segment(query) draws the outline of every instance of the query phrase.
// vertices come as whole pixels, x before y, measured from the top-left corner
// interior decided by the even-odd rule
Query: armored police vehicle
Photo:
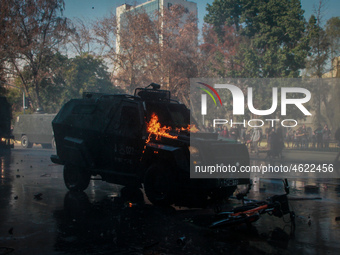
[[[13,133],[15,140],[20,141],[23,148],[32,148],[34,144],[40,144],[44,148],[55,148],[55,143],[52,128],[52,121],[57,114],[33,113],[35,114],[26,114],[20,115],[16,118],[14,126]]]
[[[57,155],[51,155],[52,162],[64,165],[64,182],[69,190],[84,190],[88,187],[91,177],[98,175],[105,181],[126,186],[140,187],[144,186],[144,190],[149,200],[155,205],[169,205],[173,204],[191,206],[204,205],[210,200],[214,201],[227,198],[232,194],[239,184],[249,184],[249,179],[190,179],[190,134],[194,123],[190,123],[190,112],[185,105],[171,99],[169,90],[160,90],[159,84],[151,84],[145,88],[137,88],[134,95],[116,94],[112,95],[104,94],[85,93],[83,99],[73,99],[66,103],[55,117],[52,123],[56,145]],[[249,156],[247,148],[242,144],[231,143],[224,141],[217,141],[217,135],[197,132],[195,136],[195,148],[199,147],[201,143],[208,141],[220,147],[218,156],[223,158],[225,164],[249,165]]]

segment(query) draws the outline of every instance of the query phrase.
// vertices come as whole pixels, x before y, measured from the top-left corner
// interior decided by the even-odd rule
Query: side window
[[[132,132],[135,130],[139,128],[139,116],[137,107],[129,106],[123,106],[122,109],[120,116],[120,128],[128,133]]]
[[[120,107],[119,107],[118,111],[111,120],[108,130],[109,133],[116,133],[123,136],[128,137],[134,137],[138,136],[138,135],[141,130],[141,124],[140,113],[138,108],[138,104],[127,102],[126,102]]]

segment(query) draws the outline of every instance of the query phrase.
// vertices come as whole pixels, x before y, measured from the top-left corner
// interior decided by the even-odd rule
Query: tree
[[[129,93],[133,93],[134,89],[144,83],[143,81],[147,79],[148,74],[145,69],[146,63],[150,58],[150,54],[153,54],[151,48],[155,41],[159,42],[154,33],[153,25],[147,14],[143,12],[131,11],[124,14],[124,19],[118,27],[116,16],[112,12],[110,16],[98,21],[93,24],[93,29],[94,33],[93,37],[95,42],[102,46],[101,52],[104,57],[109,60],[113,70],[112,76],[114,81],[122,87],[126,89]],[[119,43],[116,49],[116,39]]]
[[[203,38],[204,42],[200,46],[206,62],[210,68],[210,76],[227,77],[256,77],[256,75],[252,73],[254,69],[256,58],[256,56],[251,56],[248,49],[249,43],[246,42],[244,37],[239,34],[234,27],[225,25],[221,27],[222,31],[222,36],[218,36],[218,33],[215,31],[213,26],[205,25],[203,29]],[[244,62],[245,56],[247,56],[248,62]]]
[[[44,71],[46,58],[51,57],[56,53],[59,46],[66,38],[68,31],[67,18],[60,18],[64,4],[63,0],[4,0],[1,5],[2,9],[2,20],[1,24],[3,33],[1,37],[1,49],[2,55],[6,62],[5,67],[13,76],[19,78],[27,94],[31,99],[34,107],[39,109],[42,105],[41,95],[43,82],[49,74]]]
[[[206,54],[214,52],[210,66],[214,75],[223,78],[294,78],[299,77],[300,70],[305,67],[305,60],[309,49],[305,21],[299,0],[254,0],[250,1],[244,0],[239,1],[229,0],[215,0],[212,4],[207,6],[208,13],[204,19],[210,26],[208,36],[204,35]],[[246,92],[248,85],[254,89],[253,101],[255,109],[269,109],[272,104],[272,87],[281,87],[283,83],[272,80],[238,79],[237,82],[241,89]],[[297,113],[288,113],[295,118],[300,118]],[[276,119],[277,112],[268,117]],[[246,110],[246,115],[251,118],[250,113]],[[228,117],[227,111],[224,116]],[[213,30],[216,34],[213,37]],[[207,44],[211,49],[206,48]],[[227,110],[231,110],[228,105]],[[230,93],[224,96],[228,97]]]
[[[159,42],[154,45],[156,54],[152,54],[153,58],[148,64],[149,67],[153,62],[153,68],[149,70],[153,80],[158,80],[160,84],[166,85],[171,92],[173,96],[184,103],[189,106],[189,78],[201,76],[202,66],[203,60],[200,54],[198,44],[198,35],[199,31],[197,27],[197,20],[194,14],[187,15],[184,7],[180,5],[173,5],[170,9],[158,14],[158,18],[155,22],[157,25],[157,37],[160,38]]]
[[[239,1],[231,0],[223,1],[219,0],[217,1],[215,0],[212,5],[208,4],[207,5],[206,9],[208,13],[204,18],[205,22],[212,25],[214,29],[220,37],[223,37],[224,32],[222,27],[225,25],[230,27],[235,26],[237,32],[240,28],[240,22],[242,18],[243,10],[246,3],[244,0]]]
[[[189,90],[189,78],[198,75],[199,70],[203,70],[202,66],[202,61],[199,56],[197,37],[198,35],[197,21],[194,15],[187,14],[183,6],[173,5],[170,10],[165,10],[161,13],[155,13],[151,19],[146,12],[141,9],[130,8],[130,11],[124,13],[119,25],[117,19],[113,13],[108,17],[96,22],[93,28],[95,41],[99,44],[103,46],[102,51],[105,58],[110,60],[110,65],[114,68],[112,76],[114,81],[118,83],[131,94],[137,86],[143,86],[153,82],[158,83],[171,90],[173,96],[184,102],[188,103],[187,99]],[[116,38],[118,42],[116,45]]]
[[[300,1],[296,0],[264,0],[244,1],[222,0],[215,0],[212,5],[208,5],[207,9],[209,12],[205,18],[205,21],[213,25],[223,43],[223,26],[234,26],[236,30],[244,39],[242,45],[239,46],[239,50],[235,59],[238,59],[239,67],[245,69],[237,74],[242,75],[247,74],[249,78],[261,77],[266,78],[291,77],[298,77],[300,69],[304,68],[306,58],[308,49],[307,41],[304,35],[305,29],[305,23],[301,6]]]
[[[326,24],[326,35],[327,35],[330,46],[330,54],[331,60],[332,58],[340,56],[340,17],[333,17],[329,19]]]
[[[65,70],[68,64],[68,60],[67,56],[61,54],[58,52],[54,54],[52,53],[42,56],[40,63],[40,73],[43,75],[39,82],[40,94],[40,108],[47,112],[51,113],[55,113],[60,107],[62,100],[61,94],[62,90],[65,86],[64,76]],[[25,65],[25,66],[21,68],[20,73],[21,76],[16,78],[15,81],[16,86],[19,87],[23,79],[26,81],[31,81],[34,79],[33,75],[32,70],[29,65]],[[25,106],[30,107],[34,106],[34,103],[30,95],[34,94],[34,86],[27,86],[26,96],[30,102],[30,105]],[[13,99],[13,101],[18,101],[18,99]],[[33,107],[33,111],[35,108]]]
[[[47,55],[43,58],[41,71],[44,72],[44,78],[40,81],[41,95],[40,93],[42,107],[45,112],[54,113],[58,112],[64,100],[65,100],[62,95],[65,88],[66,83],[65,76],[69,61],[68,57],[57,52],[56,54],[52,55]]]
[[[306,66],[307,74],[309,74],[313,77],[321,78],[325,70],[326,66],[326,62],[328,58],[329,52],[329,45],[327,37],[325,32],[320,25],[320,17],[318,20],[313,14],[309,20],[308,27],[308,31],[310,51]],[[312,93],[314,94],[313,101],[313,107],[315,111],[314,120],[317,127],[324,121],[321,111],[322,103],[327,97],[328,91],[324,90],[324,86],[321,86],[322,82],[321,80],[320,83],[316,83],[311,86]]]
[[[72,27],[71,32],[67,40],[67,44],[65,46],[67,52],[69,51],[78,55],[85,53],[95,54],[95,50],[96,52],[97,48],[95,45],[93,35],[91,32],[91,24],[81,19],[76,19],[71,21],[73,22],[69,26]]]
[[[102,59],[94,57],[95,56],[85,53],[70,60],[64,75],[65,77],[65,85],[62,89],[61,93],[61,97],[64,101],[68,100],[72,98],[77,98],[82,97],[83,93],[84,92],[114,93],[120,90],[114,87],[110,80],[110,76],[104,63]]]
[[[340,99],[339,101],[340,93],[340,84],[339,79],[335,79],[332,78],[328,79],[319,79],[323,81],[326,80],[323,85],[323,89],[329,92],[328,93],[327,97],[323,99],[324,108],[323,106],[322,116],[325,121],[324,123],[327,123],[332,131],[333,134],[340,125],[339,126],[340,120],[340,115],[339,111],[340,107]]]
[[[330,53],[329,48],[330,44],[325,30],[321,27],[319,14],[316,18],[316,16],[312,15],[309,20],[308,25],[308,29],[309,45],[310,49],[309,56],[307,60],[307,71],[312,77],[316,77],[321,78],[325,72],[328,58]]]
[[[309,42],[310,51],[307,59],[306,60],[306,71],[307,75],[316,78],[322,78],[322,75],[326,72],[327,64],[330,54],[330,45],[328,37],[322,25],[323,13],[323,9],[325,5],[324,1],[320,0],[318,5],[315,9],[308,22],[307,30],[307,34]],[[327,107],[329,98],[329,91],[325,89],[324,81],[320,79],[316,82],[312,82],[310,89],[314,95],[312,100],[313,108],[315,112],[313,120],[316,126],[318,126],[327,121],[327,115],[323,114],[322,111],[323,106]]]
[[[41,72],[44,72],[44,79],[42,79],[40,83],[41,93],[41,107],[46,112],[53,113],[57,112],[64,103],[70,99],[82,97],[84,92],[116,93],[120,90],[114,87],[110,80],[110,76],[105,65],[103,60],[88,53],[84,53],[71,59],[66,56],[59,53],[55,53],[57,54],[44,56],[41,62],[42,64]],[[30,68],[25,66],[21,72],[24,79],[29,80],[32,75]],[[13,101],[18,101],[17,98],[21,95],[13,95]],[[21,79],[17,78],[16,82],[20,83]]]

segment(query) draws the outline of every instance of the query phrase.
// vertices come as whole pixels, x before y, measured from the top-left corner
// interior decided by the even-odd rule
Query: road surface
[[[119,186],[99,181],[91,181],[89,188],[85,192],[69,193],[63,182],[62,166],[53,164],[49,158],[55,151],[35,146],[31,149],[25,149],[15,146],[10,153],[1,153],[0,158],[0,254],[207,254],[339,254],[340,246],[340,220],[340,179],[289,179],[291,185],[290,204],[296,214],[296,230],[293,236],[290,232],[289,217],[279,218],[264,214],[250,229],[245,226],[241,226],[234,229],[212,230],[207,227],[213,219],[214,213],[213,208],[193,209],[173,207],[161,208],[153,206],[143,199],[144,195],[141,190],[127,190]],[[280,194],[284,192],[281,180],[253,178],[254,184],[248,197],[252,199],[264,199],[273,194]],[[237,199],[231,199],[222,206],[225,210],[241,204]]]

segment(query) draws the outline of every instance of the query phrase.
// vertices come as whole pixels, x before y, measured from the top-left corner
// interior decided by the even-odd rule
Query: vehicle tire
[[[80,167],[72,165],[66,165],[64,166],[63,175],[65,184],[67,188],[71,191],[84,191],[88,186],[91,178],[90,174],[82,170]]]
[[[21,143],[22,147],[26,149],[27,148],[31,148],[33,147],[33,143],[31,143],[26,135],[23,135],[21,138]]]
[[[154,164],[149,167],[145,175],[144,186],[145,193],[151,203],[155,205],[164,206],[168,206],[174,203],[175,191],[175,178],[174,174],[166,164]]]

